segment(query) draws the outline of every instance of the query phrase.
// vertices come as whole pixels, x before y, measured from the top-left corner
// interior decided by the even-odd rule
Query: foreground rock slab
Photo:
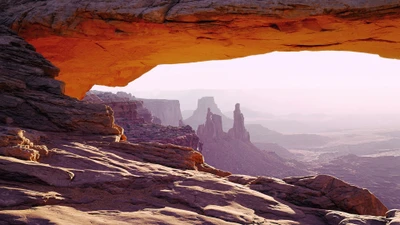
[[[358,201],[357,207],[371,208],[376,207],[375,211],[356,211],[360,214],[383,214],[379,216],[351,214],[352,208],[340,207],[330,211],[327,207],[308,204],[306,199],[310,197],[316,201],[324,202],[327,196],[332,200],[340,197],[328,194],[349,185],[337,180],[340,185],[329,185],[333,178],[321,176],[314,177],[292,178],[280,180],[281,184],[271,186],[275,194],[266,191],[271,182],[264,182],[275,178],[232,175],[208,166],[202,160],[202,155],[192,149],[171,145],[148,143],[137,144],[126,142],[107,141],[101,136],[63,136],[58,133],[41,132],[40,144],[48,147],[50,153],[36,162],[18,159],[10,156],[0,156],[0,188],[2,195],[0,203],[0,218],[3,224],[29,224],[36,223],[85,224],[91,222],[95,224],[158,224],[163,221],[168,224],[319,224],[347,224],[342,221],[363,221],[376,224],[387,224],[396,220],[398,216],[397,211],[389,211],[385,217],[384,206],[378,204],[379,200],[371,202],[371,195],[356,187],[351,187],[353,192],[361,191],[363,201]],[[318,195],[316,190],[312,190],[320,184],[331,187],[327,195]],[[281,194],[304,196],[304,201],[293,202]],[[347,198],[348,205],[355,202],[355,198]],[[37,132],[33,130],[25,130],[26,135]],[[293,188],[289,192],[288,186]]]

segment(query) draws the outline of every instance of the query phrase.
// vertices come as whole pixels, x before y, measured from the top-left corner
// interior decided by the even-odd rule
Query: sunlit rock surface
[[[239,183],[248,186],[252,189],[287,201],[297,205],[327,209],[331,209],[345,211],[365,215],[382,215],[386,213],[388,209],[371,193],[368,190],[359,188],[346,183],[334,177],[323,175],[304,177],[287,178],[281,179],[266,177],[255,177],[240,175],[233,175],[229,177],[230,181]]]
[[[61,129],[56,132],[48,125],[55,122],[39,119],[41,131],[26,128],[36,125],[24,123],[18,120],[38,118],[39,113],[27,114],[23,111],[19,111],[19,117],[2,121],[0,125],[0,220],[2,224],[41,224],[46,223],[69,224],[156,224],[164,223],[175,224],[313,224],[345,224],[349,221],[360,221],[366,224],[395,224],[398,219],[398,211],[389,211],[386,216],[380,211],[356,211],[364,215],[349,214],[354,211],[342,206],[337,211],[302,203],[298,201],[294,204],[281,198],[257,190],[246,182],[261,178],[226,178],[230,173],[211,167],[205,163],[202,154],[192,148],[168,144],[119,142],[111,128],[107,134],[94,134],[98,127],[95,123],[83,130],[76,126],[80,132],[64,130],[66,125],[57,125]],[[49,104],[55,99],[70,107],[62,108],[63,112],[79,112],[82,117],[93,117],[93,111],[76,111],[76,107],[83,104],[87,108],[101,106],[81,102],[62,95],[62,93],[49,94],[47,88],[12,88],[12,74],[18,74],[18,83],[27,84],[32,79],[50,82],[54,81],[51,77],[41,80],[38,72],[42,65],[49,65],[46,60],[33,67],[29,66],[34,61],[22,59],[29,56],[41,57],[32,50],[24,51],[26,43],[4,28],[0,41],[2,50],[0,59],[2,87],[0,97],[20,94],[22,100],[29,99],[27,94],[35,95],[44,94],[43,102]],[[288,185],[303,186],[323,192],[325,189],[319,187],[326,185],[330,187],[325,195],[331,197],[337,186],[330,185],[330,179],[304,178],[287,178]],[[368,209],[372,206],[382,206],[368,192],[354,187],[353,192],[361,191],[363,201],[357,202],[357,209]],[[52,111],[50,107],[44,107],[44,111],[50,119],[61,111]],[[7,112],[9,106],[0,105],[1,113]],[[349,197],[346,206],[351,205],[353,198]],[[11,46],[18,47],[13,51],[7,51]],[[104,121],[108,121],[109,117],[104,117]],[[8,150],[16,147],[17,151]],[[69,102],[76,104],[71,106]]]
[[[0,23],[11,27],[28,40],[48,59],[52,61],[62,71],[58,79],[66,82],[66,93],[71,96],[82,98],[87,91],[95,84],[114,86],[123,86],[159,64],[191,62],[206,60],[219,60],[265,53],[273,51],[330,50],[344,50],[379,54],[384,57],[400,58],[400,30],[398,26],[400,19],[400,3],[396,0],[345,0],[333,1],[327,0],[311,1],[289,0],[271,1],[240,0],[216,1],[210,0],[188,1],[163,0],[157,1],[140,0],[136,1],[83,1],[75,2],[55,0],[35,1],[31,0],[17,1],[2,0],[0,10]]]
[[[398,171],[400,170],[400,157],[391,156],[373,157],[362,157],[354,155],[346,155],[317,166],[313,169],[319,173],[332,175],[347,182],[366,188],[376,195],[388,208],[400,208],[400,175]]]
[[[0,26],[0,124],[6,124],[9,126],[18,126],[48,131],[61,132],[91,133],[95,134],[112,135],[119,135],[122,133],[114,123],[113,112],[110,107],[104,105],[94,104],[87,104],[64,95],[64,84],[54,79],[59,73],[59,69],[54,66],[41,55],[35,52],[35,48],[4,26]]]
[[[247,182],[255,179],[246,176],[232,180],[229,173],[207,165],[199,152],[191,148],[168,144],[118,142],[122,129],[114,124],[112,109],[104,105],[85,103],[63,95],[63,84],[53,79],[59,71],[14,33],[0,25],[0,152],[0,220],[2,224],[156,224],[164,223],[175,224],[276,224],[332,225],[359,224],[394,225],[400,222],[399,213],[396,209],[383,214],[384,207],[366,191],[352,186],[351,191],[361,194],[362,201],[356,201],[357,213],[373,215],[358,215],[354,213],[351,200],[338,210],[329,210],[297,202],[293,203],[252,188]],[[310,189],[312,194],[316,191],[332,198],[336,189],[348,185],[333,178],[315,177],[291,178],[283,179],[287,184]],[[59,8],[59,14],[70,13],[69,8],[61,8],[71,1],[32,1],[28,0],[14,1],[2,0],[0,10],[7,10],[9,5],[27,4],[18,8],[23,11],[30,7],[32,11],[41,10],[36,17],[26,14],[25,18],[40,19],[49,12],[35,4]],[[157,1],[153,6],[159,6],[158,10],[148,12],[152,18],[166,6]],[[9,147],[17,147],[21,152],[7,151]],[[56,13],[49,19],[57,24]],[[74,83],[79,83],[79,77],[75,77]],[[367,210],[374,206],[377,212]],[[30,155],[19,154],[26,150]],[[141,3],[130,1],[126,4]],[[92,8],[87,4],[88,13]]]

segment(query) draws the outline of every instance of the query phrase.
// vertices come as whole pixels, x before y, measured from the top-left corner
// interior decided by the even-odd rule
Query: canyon
[[[306,166],[296,161],[285,160],[277,155],[274,151],[279,151],[279,148],[268,149],[264,151],[259,149],[251,143],[249,134],[244,125],[244,117],[240,110],[240,104],[235,104],[234,119],[233,127],[228,132],[224,132],[222,128],[222,116],[213,113],[209,107],[208,109],[204,124],[199,126],[197,130],[197,134],[200,138],[200,142],[203,143],[201,151],[207,163],[218,168],[229,171],[235,174],[243,174],[255,176],[272,176],[281,178],[289,176],[297,176],[311,174],[306,170]]]
[[[63,1],[1,0],[0,5],[0,152],[0,223],[5,224],[138,224],[329,224],[333,225],[354,224],[394,225],[400,223],[400,210],[390,210],[369,191],[326,175],[279,178],[240,175],[208,165],[202,154],[191,147],[153,142],[128,142],[115,114],[123,112],[115,105],[116,111],[106,104],[80,101],[74,97],[82,98],[93,84],[123,85],[159,64],[210,59],[223,59],[277,50],[296,50],[308,48],[313,50],[340,49],[378,53],[383,56],[400,58],[398,51],[398,1],[321,1],[317,4],[305,5],[295,1],[286,2],[254,1],[162,1],[83,1],[77,2]],[[237,122],[231,131],[222,132],[222,118],[210,113],[202,129],[215,131],[208,138],[223,137],[249,144],[249,137],[243,126],[239,106],[234,115]],[[125,107],[132,107],[131,119],[146,123],[151,117],[139,117],[147,112],[133,113],[144,105],[129,103]],[[250,20],[254,21],[253,28],[248,24]]]
[[[59,70],[34,51],[33,47],[3,25],[0,31],[1,98],[14,100],[1,102],[0,148],[0,179],[2,196],[0,218],[3,224],[46,224],[50,223],[73,224],[129,224],[133,223],[157,224],[162,221],[171,224],[241,224],[245,223],[312,224],[345,224],[349,221],[382,224],[395,224],[399,215],[397,210],[389,211],[378,199],[367,190],[348,184],[333,177],[323,175],[281,179],[238,175],[212,167],[205,162],[201,153],[189,147],[158,143],[133,143],[124,141],[123,134],[124,129],[115,124],[114,111],[107,105],[80,101],[63,95],[62,83],[53,79]],[[33,113],[27,106],[45,105]],[[39,86],[32,82],[36,78],[41,82]],[[234,133],[243,129],[232,129]]]
[[[130,142],[155,142],[167,144],[177,144],[175,145],[190,147],[197,150],[199,143],[199,139],[196,135],[194,130],[189,126],[167,126],[161,125],[163,120],[155,116],[151,113],[155,112],[159,115],[169,114],[171,118],[177,118],[181,115],[178,101],[169,101],[149,99],[138,99],[130,94],[123,92],[119,92],[115,94],[109,92],[89,91],[82,100],[93,103],[103,103],[113,108],[115,121],[124,129],[124,135]],[[152,102],[152,111],[148,110],[147,105],[143,102],[148,101]],[[176,104],[178,107],[179,113],[165,109],[171,108],[176,109]],[[175,104],[167,104],[170,102]],[[162,112],[166,110],[165,114]]]

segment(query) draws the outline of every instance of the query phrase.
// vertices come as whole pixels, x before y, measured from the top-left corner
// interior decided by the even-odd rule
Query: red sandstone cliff
[[[201,154],[191,148],[168,144],[119,142],[120,129],[115,125],[111,108],[102,104],[89,104],[63,95],[61,83],[52,79],[59,71],[40,55],[35,52],[34,48],[4,26],[0,26],[0,191],[0,219],[3,224],[39,224],[43,223],[74,224],[155,224],[163,223],[182,224],[305,224],[322,225],[365,224],[390,225],[398,223],[400,219],[399,211],[393,210],[385,214],[386,208],[369,191],[349,185],[334,178],[325,176],[279,179],[261,177],[235,176],[207,165]],[[30,2],[46,5],[46,1]],[[336,207],[331,210],[332,202]],[[6,1],[0,1],[1,6]]]
[[[155,142],[167,144],[172,144],[189,147],[197,150],[199,143],[199,139],[194,130],[189,126],[174,127],[172,126],[165,126],[158,124],[158,121],[154,123],[158,118],[153,116],[143,103],[143,99],[139,100],[133,96],[123,92],[119,92],[115,94],[108,92],[90,91],[83,100],[96,103],[102,103],[110,106],[113,110],[116,123],[124,128],[124,133],[128,140],[135,143],[142,142]],[[161,100],[153,99],[149,102],[152,102],[153,106],[159,110],[167,109],[167,113],[158,112],[162,115],[168,114],[168,108],[172,105],[166,100]],[[160,107],[160,102],[164,102],[167,107]]]

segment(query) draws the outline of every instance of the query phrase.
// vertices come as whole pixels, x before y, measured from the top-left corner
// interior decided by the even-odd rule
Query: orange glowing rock
[[[209,60],[223,60],[275,51],[330,50],[343,50],[378,54],[383,57],[400,58],[400,30],[397,26],[400,22],[400,4],[396,1],[335,1],[321,0],[314,3],[293,3],[265,1],[214,1],[206,0],[191,2],[160,1],[161,3],[150,4],[144,0],[131,2],[99,2],[84,4],[70,4],[53,1],[54,5],[35,3],[37,7],[30,11],[21,9],[16,6],[6,9],[14,16],[10,19],[12,27],[37,48],[37,50],[62,70],[58,79],[66,82],[66,94],[80,98],[95,84],[113,86],[123,86],[160,64],[170,64]]]

